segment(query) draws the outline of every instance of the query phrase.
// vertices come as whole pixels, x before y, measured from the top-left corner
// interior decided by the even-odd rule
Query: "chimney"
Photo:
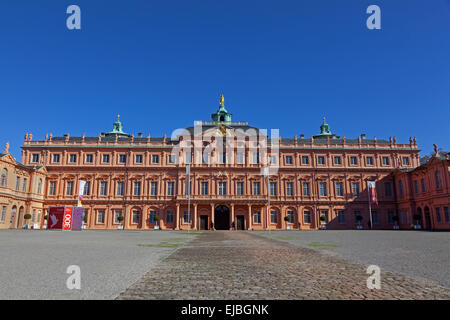
[[[361,139],[366,139],[366,134],[362,133],[364,134],[361,134]]]

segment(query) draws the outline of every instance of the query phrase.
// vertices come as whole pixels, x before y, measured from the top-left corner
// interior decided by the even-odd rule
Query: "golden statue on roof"
[[[224,106],[224,98],[223,94],[220,94],[220,104],[223,108]]]

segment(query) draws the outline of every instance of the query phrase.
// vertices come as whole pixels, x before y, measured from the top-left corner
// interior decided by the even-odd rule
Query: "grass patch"
[[[339,245],[338,244],[326,243],[309,243],[308,246],[313,247],[339,247]]]
[[[180,246],[180,244],[174,243],[161,243],[159,244],[139,244],[136,246],[147,247],[165,248],[176,248]]]
[[[187,241],[192,239],[184,238],[171,238],[164,241],[171,242],[182,242]]]
[[[281,240],[294,240],[298,239],[298,237],[286,236],[277,236],[273,238],[275,238]]]

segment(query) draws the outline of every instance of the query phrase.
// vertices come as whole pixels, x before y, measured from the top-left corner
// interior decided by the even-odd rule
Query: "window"
[[[86,154],[86,163],[92,163],[93,161],[93,155],[91,154]]]
[[[385,196],[387,197],[391,197],[392,195],[392,187],[391,183],[387,182],[385,184],[384,182],[385,190]]]
[[[288,223],[294,223],[294,212],[290,210],[288,211],[287,212],[287,216],[289,219]]]
[[[343,183],[341,182],[336,182],[336,196],[343,196]]]
[[[7,182],[7,173],[6,169],[3,169],[2,172],[0,184],[0,186],[5,187]]]
[[[259,153],[257,152],[253,152],[253,164],[259,164]]]
[[[359,219],[357,218],[361,216],[361,212],[359,211],[354,211],[355,224],[356,223],[361,223],[361,220],[357,220]]]
[[[119,224],[121,223],[118,218],[120,216],[122,216],[122,211],[120,210],[115,210],[114,213],[114,222],[115,224]]]
[[[414,187],[416,195],[418,192],[419,194],[419,188],[418,181],[416,180],[414,180]]]
[[[42,188],[42,179],[39,179],[37,186],[37,194],[41,194]]]
[[[226,182],[219,182],[218,187],[219,185],[219,195],[226,195]]]
[[[277,194],[277,183],[275,182],[270,182],[270,195],[272,196],[276,196]]]
[[[366,164],[370,166],[372,166],[374,163],[373,158],[372,156],[368,156],[367,158],[366,156]]]
[[[119,154],[119,163],[126,163],[126,156],[125,154],[121,154],[120,156]]]
[[[188,194],[190,195],[192,191],[192,182],[189,182],[189,188],[188,190],[187,182],[187,180],[184,185],[185,193],[185,195],[189,195]]]
[[[138,210],[133,210],[132,213],[132,223],[134,224],[138,224],[140,220],[140,211]]]
[[[436,216],[437,222],[441,223],[440,222],[442,221],[441,216],[441,212],[439,207],[437,207],[435,208],[436,212]]]
[[[236,163],[239,164],[244,164],[244,153],[242,152],[237,152],[236,155]]]
[[[90,195],[90,181],[86,181],[85,185],[84,186],[83,195]]]
[[[426,187],[425,180],[423,179],[421,179],[421,182],[422,192],[426,192]]]
[[[450,222],[450,218],[449,209],[448,207],[444,207],[444,211],[445,219],[446,222]]]
[[[58,154],[53,154],[53,163],[59,163],[60,161],[60,155]]]
[[[382,157],[382,164],[386,166],[390,165],[389,164],[389,157]]]
[[[261,215],[260,211],[254,211],[253,214],[253,222],[257,224],[260,224],[261,222]]]
[[[278,223],[277,222],[277,211],[271,211],[271,216],[270,214],[271,219],[271,223],[274,224]]]
[[[184,223],[189,223],[190,221],[190,212],[188,211],[184,211],[183,217]]]
[[[303,182],[303,195],[306,196],[310,196],[310,183],[308,182]]]
[[[157,214],[156,211],[152,210],[151,210],[149,214],[149,223],[151,224],[155,224],[156,221],[155,218]]]
[[[304,165],[308,165],[309,163],[309,157],[307,156],[302,156],[302,164]]]
[[[291,165],[293,163],[292,160],[292,156],[286,156],[285,158],[285,162],[287,165]]]
[[[106,196],[107,194],[107,182],[105,181],[101,181],[100,184],[100,196]]]
[[[334,164],[337,165],[341,165],[341,157],[339,156],[335,156],[334,159]]]
[[[135,181],[134,184],[133,191],[133,195],[136,196],[140,196],[141,192],[141,182],[139,181]]]
[[[50,181],[49,186],[49,195],[55,195],[56,193],[56,181]]]
[[[174,220],[174,212],[172,211],[167,211],[166,214],[166,223],[169,224],[173,224]]]
[[[158,182],[152,181],[151,184],[151,194],[152,196],[156,196],[158,192],[157,187],[158,189]]]
[[[390,224],[394,224],[394,218],[393,220],[394,214],[394,212],[392,211],[388,211],[388,223]]]
[[[76,163],[77,159],[77,155],[75,154],[70,154],[69,157],[69,162],[72,163]]]
[[[325,163],[325,157],[323,156],[318,156],[318,164],[320,165],[324,165]]]
[[[338,212],[338,223],[341,224],[345,224],[345,211],[341,210],[339,211]]]
[[[226,152],[220,152],[219,155],[219,159],[218,159],[220,164],[226,164],[227,162],[227,156]]]
[[[17,177],[16,180],[16,191],[18,191],[20,187],[20,177]]]
[[[353,156],[351,156],[350,159],[350,164],[353,165],[357,165],[357,157]]]
[[[253,182],[253,195],[260,195],[260,182]]]
[[[22,186],[22,192],[26,192],[27,183],[27,179],[25,178],[24,178]]]
[[[404,166],[409,166],[410,163],[409,158],[410,157],[402,157],[402,161]]]
[[[153,155],[152,156],[152,163],[157,164],[159,163],[159,155],[155,154]]]
[[[322,212],[321,210],[321,216],[325,217],[325,218],[324,222],[326,223],[330,222],[328,220],[328,212],[327,210],[323,210]]]
[[[401,179],[399,182],[399,191],[400,195],[403,195],[404,193],[403,185],[403,181]]]
[[[103,210],[98,210],[97,213],[97,223],[104,223],[105,221],[105,211]]]
[[[204,181],[202,182],[201,183],[201,195],[208,195],[208,182]]]
[[[244,193],[244,183],[242,181],[238,181],[236,184],[236,194],[239,195],[243,195]]]
[[[124,182],[120,181],[118,181],[117,184],[117,195],[119,196],[123,196],[124,194]]]
[[[311,222],[311,215],[310,211],[304,211],[304,223],[306,224],[310,224]]]
[[[289,196],[293,196],[293,182],[286,182],[286,195]]]
[[[190,164],[192,161],[192,153],[190,152],[186,152],[185,155],[185,162],[186,164]]]
[[[174,164],[175,162],[175,155],[169,155],[168,158],[168,163],[170,164]]]
[[[441,189],[442,185],[441,180],[440,172],[438,169],[435,173],[436,189]]]
[[[172,196],[174,195],[174,183],[175,182],[172,181],[168,182],[167,187],[167,195]]]
[[[73,181],[67,181],[66,188],[66,195],[72,195],[73,193]]]
[[[135,156],[135,163],[140,164],[143,162],[143,156],[140,154],[136,155]]]
[[[320,182],[319,186],[320,192],[320,196],[327,196],[327,183],[325,182]]]
[[[1,222],[5,221],[6,212],[6,208],[8,207],[4,206],[3,205],[1,214],[0,219],[0,221],[3,221]]]
[[[276,164],[277,162],[276,161],[277,157],[273,155],[271,155],[270,158],[270,164]]]
[[[37,163],[39,160],[39,154],[32,154],[32,161],[33,163]]]
[[[378,224],[379,222],[378,218],[378,214],[377,211],[372,210],[372,223],[374,224]]]
[[[353,182],[352,185],[352,192],[353,196],[358,196],[360,191],[358,190],[360,190],[359,187],[360,186],[359,182]]]
[[[110,159],[110,156],[108,154],[104,154],[102,160],[103,163],[109,163]]]

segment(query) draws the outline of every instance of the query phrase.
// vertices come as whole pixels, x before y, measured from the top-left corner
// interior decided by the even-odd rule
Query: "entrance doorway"
[[[237,230],[243,230],[245,229],[244,220],[245,222],[244,217],[243,215],[239,215],[237,216],[236,217],[236,226]]]
[[[426,230],[431,230],[432,228],[431,222],[430,211],[429,207],[428,206],[424,208],[425,222],[425,226],[424,226]]]
[[[200,230],[208,230],[208,216],[206,215],[201,215],[200,218]]]
[[[230,224],[229,219],[230,221],[229,211],[228,207],[224,206],[225,205],[221,205],[217,207],[216,208],[214,213],[215,229],[218,230],[229,230],[230,228]]]

